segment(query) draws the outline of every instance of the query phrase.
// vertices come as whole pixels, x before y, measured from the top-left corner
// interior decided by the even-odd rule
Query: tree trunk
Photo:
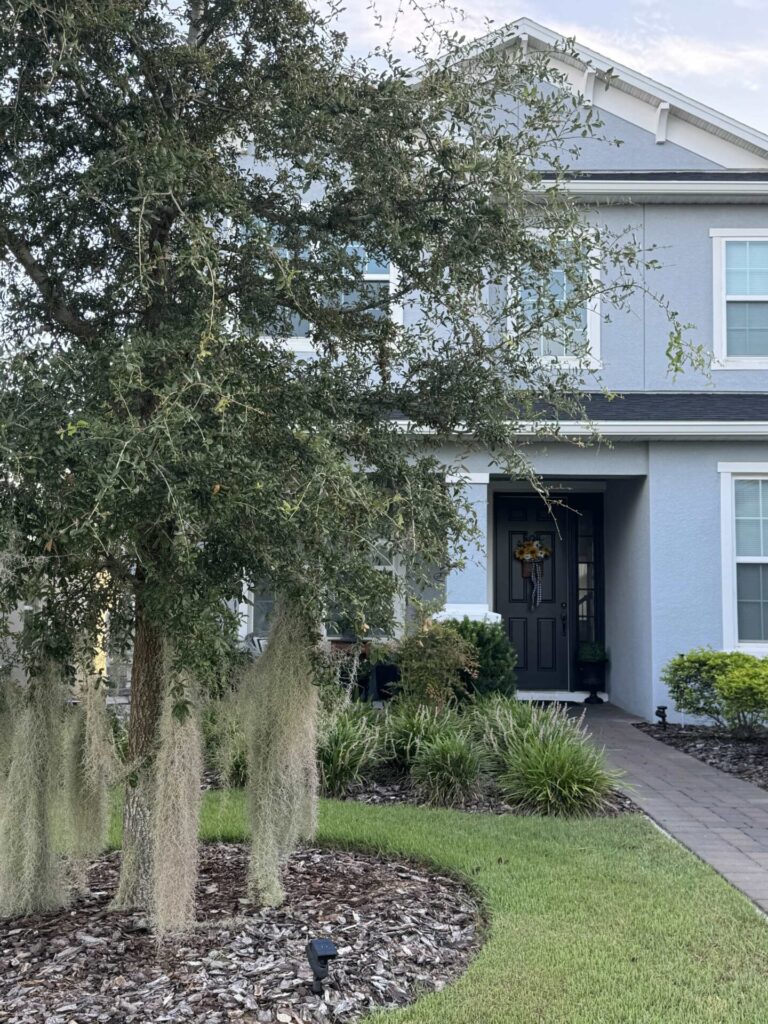
[[[118,890],[114,903],[117,908],[149,910],[152,891],[152,841],[151,830],[154,763],[163,695],[163,645],[161,629],[148,617],[140,597],[137,601],[131,680],[131,706],[129,722],[127,758],[131,773],[126,787],[123,820],[122,863]]]

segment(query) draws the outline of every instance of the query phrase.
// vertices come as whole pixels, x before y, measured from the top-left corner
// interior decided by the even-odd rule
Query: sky
[[[493,29],[523,16],[568,36],[606,56],[768,134],[768,0],[581,0],[577,3],[572,0],[456,0],[466,13],[462,28],[469,38],[480,36],[489,30],[485,18],[491,18]],[[340,19],[355,51],[366,48],[382,38],[367,0],[346,0],[347,6]],[[419,27],[419,15],[405,9],[399,18],[396,39],[404,49]],[[404,0],[374,0],[386,28],[392,25],[395,12]]]

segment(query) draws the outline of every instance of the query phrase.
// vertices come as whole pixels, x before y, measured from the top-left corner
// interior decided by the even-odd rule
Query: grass
[[[466,973],[444,992],[425,996],[409,1008],[367,1017],[369,1024],[663,1024],[757,1024],[768,1018],[768,927],[750,903],[705,865],[660,833],[640,816],[572,821],[535,817],[501,817],[407,807],[382,807],[327,801],[322,804],[319,839],[322,844],[368,849],[422,860],[468,879],[481,895],[491,919],[487,942]],[[200,827],[203,839],[243,840],[245,833],[244,805],[240,792],[206,794]],[[114,826],[113,843],[119,843],[119,826]]]

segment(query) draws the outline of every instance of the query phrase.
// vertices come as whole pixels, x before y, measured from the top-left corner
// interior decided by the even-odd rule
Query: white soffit
[[[730,169],[768,169],[768,136],[671,89],[576,42],[575,49],[578,58],[558,52],[552,56],[553,67],[562,72],[575,92],[582,93],[596,107],[630,122],[647,131],[660,143],[668,141]],[[476,45],[501,46],[510,45],[524,36],[528,50],[546,50],[564,44],[563,36],[527,18],[522,18],[478,41]],[[611,71],[610,84],[606,87],[605,74]],[[587,73],[588,68],[594,70],[594,76]]]

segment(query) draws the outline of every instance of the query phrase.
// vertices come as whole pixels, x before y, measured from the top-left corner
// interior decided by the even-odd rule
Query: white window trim
[[[763,657],[768,655],[768,641],[738,641],[737,567],[735,524],[735,482],[740,479],[768,479],[768,462],[738,463],[723,462],[718,464],[721,484],[721,537],[722,585],[723,650],[737,650]],[[743,556],[742,561],[757,561],[764,565],[764,558],[754,559]]]
[[[726,272],[725,249],[727,241],[764,241],[768,239],[768,227],[764,228],[711,228],[709,234],[713,241],[713,334],[714,370],[732,369],[743,370],[768,369],[768,356],[727,356],[727,329]],[[756,296],[747,296],[751,301]],[[733,300],[740,298],[734,295]]]
[[[311,334],[304,336],[296,336],[282,339],[281,344],[284,349],[297,355],[311,355],[317,352]],[[388,281],[390,286],[390,294],[396,291],[399,285],[400,277],[398,269],[391,262],[389,274],[364,272],[363,277],[364,282],[373,282]],[[402,327],[403,321],[403,307],[401,303],[392,303],[390,310],[390,316],[393,323]]]

